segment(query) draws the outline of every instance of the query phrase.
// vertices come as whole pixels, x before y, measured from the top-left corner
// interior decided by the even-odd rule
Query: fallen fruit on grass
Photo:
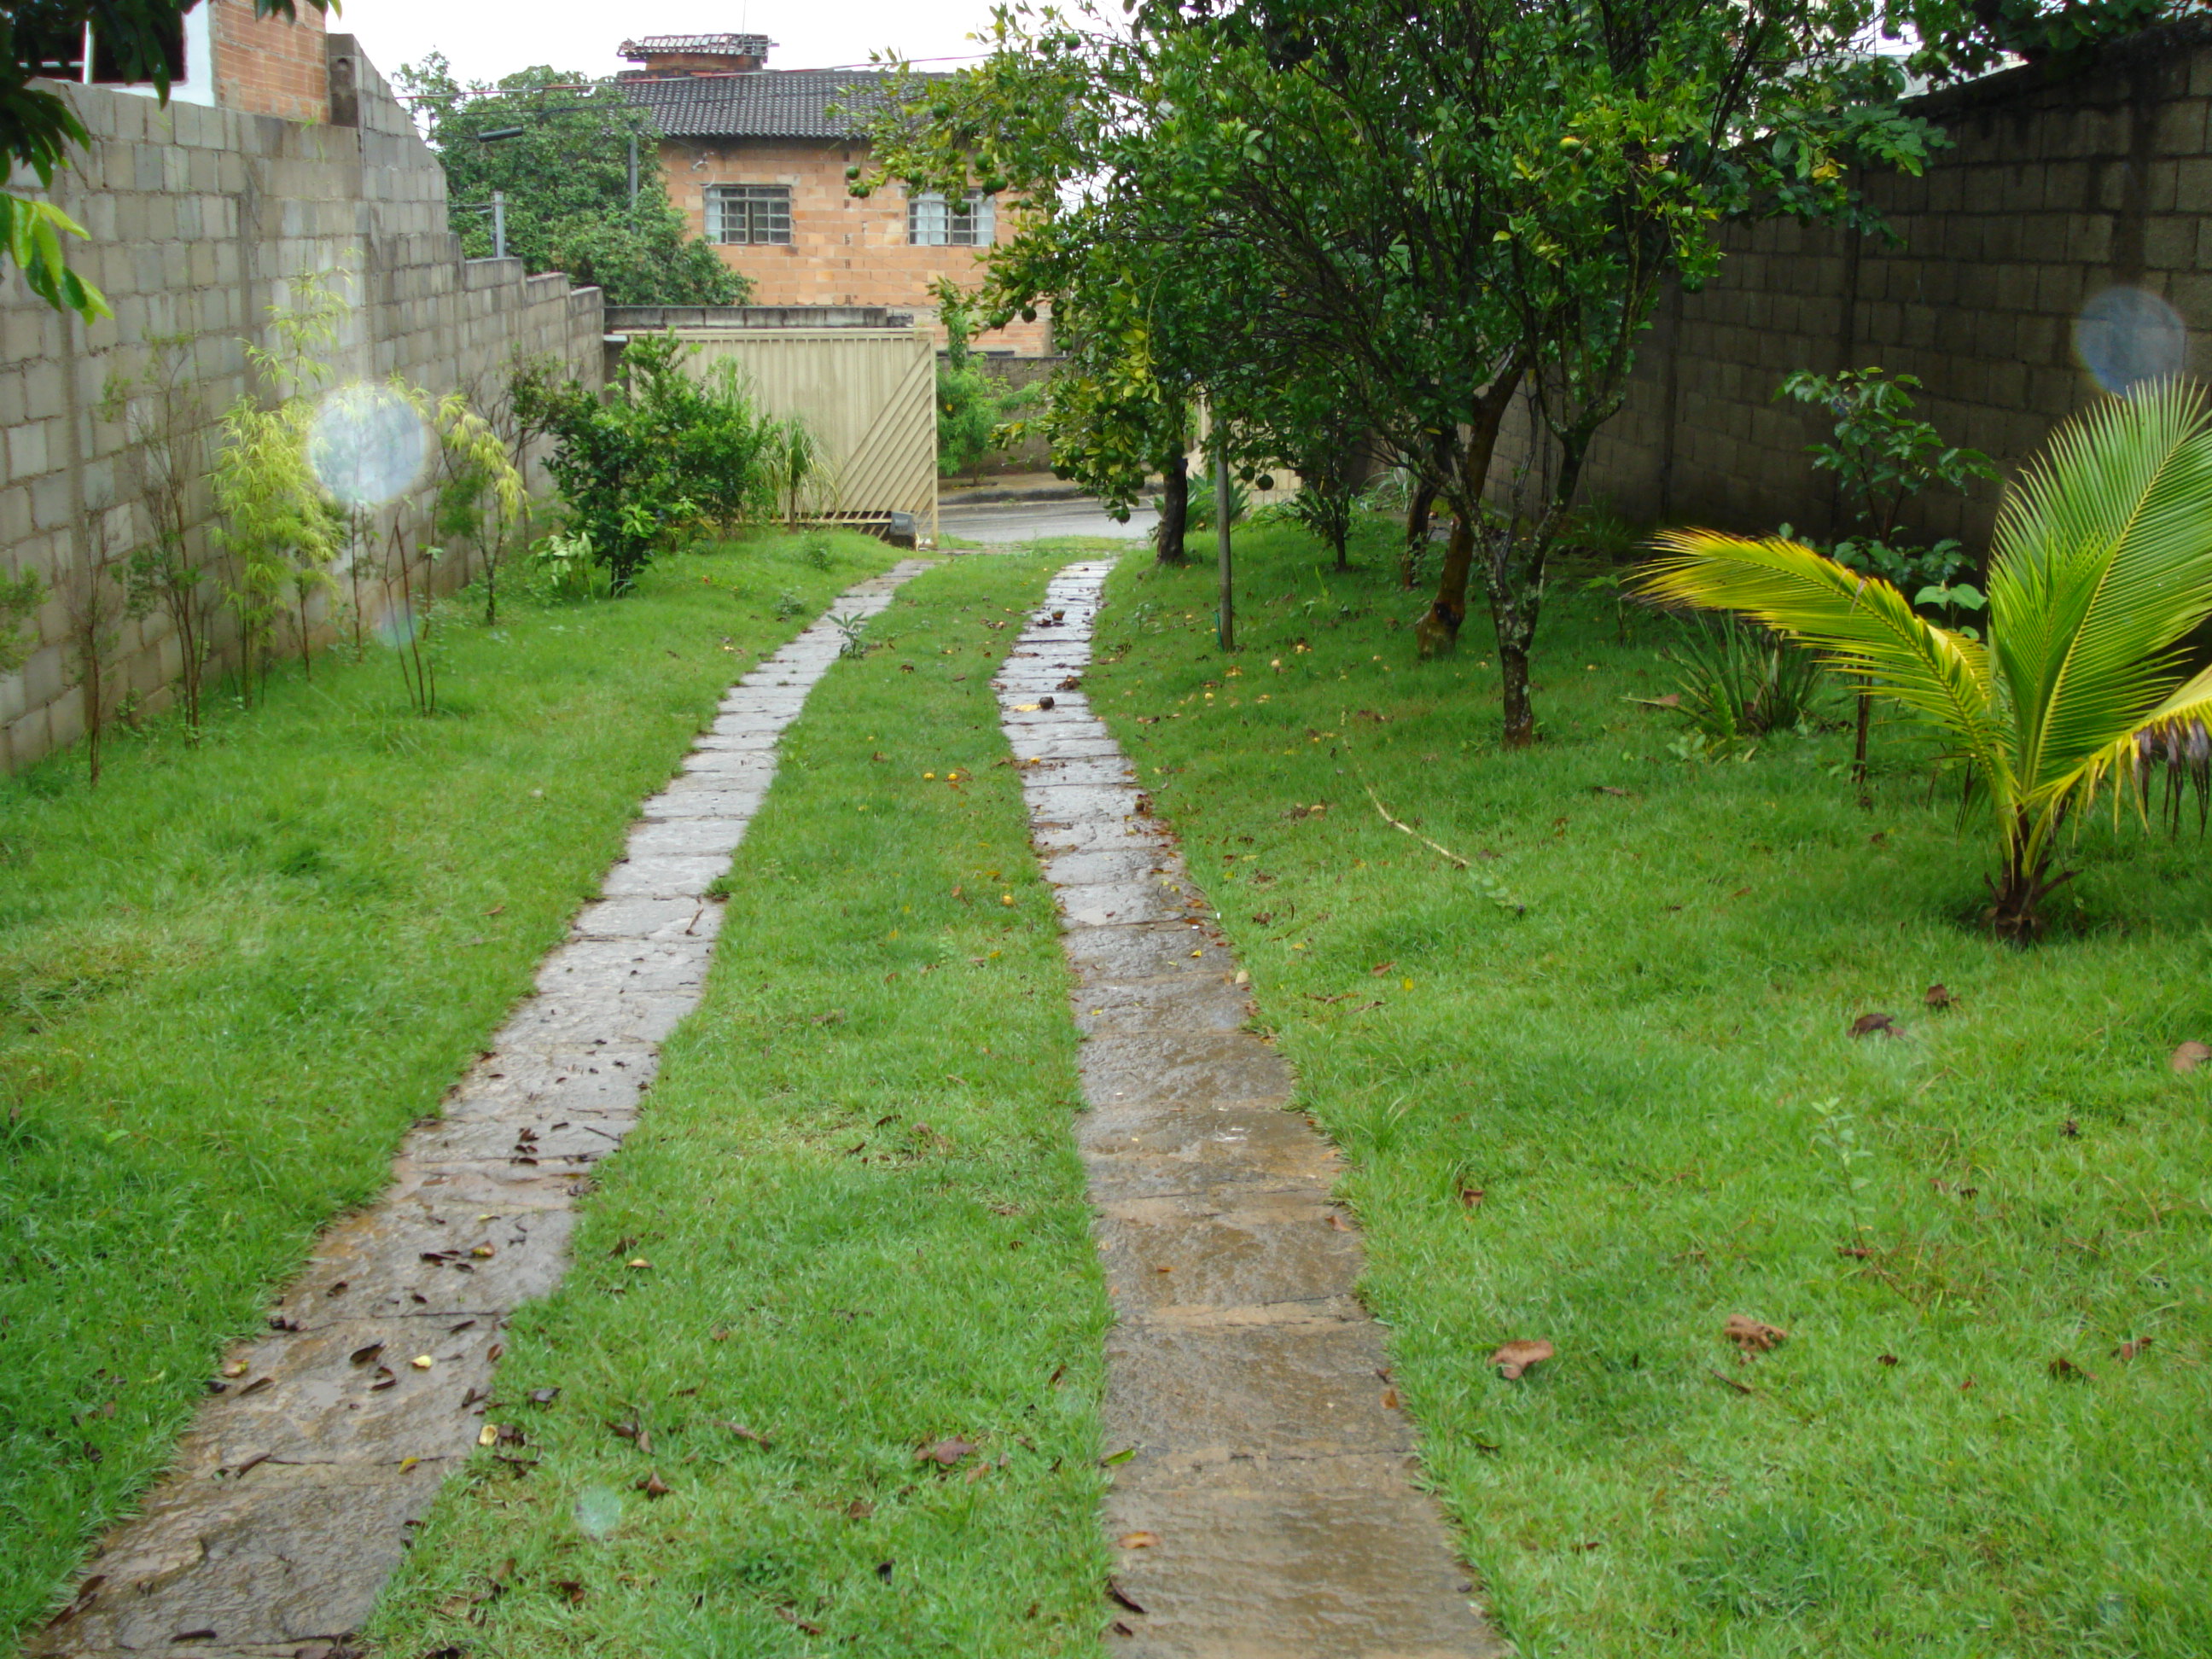
[[[1555,1357],[1555,1347],[1547,1340],[1515,1340],[1501,1345],[1492,1354],[1488,1361],[1505,1380],[1516,1380],[1533,1366]]]
[[[2132,1360],[2154,1344],[2154,1339],[2147,1337],[2124,1340],[2112,1351],[2112,1358],[2124,1362]]]
[[[1129,1550],[1143,1549],[1158,1546],[1161,1541],[1158,1534],[1141,1530],[1129,1533],[1122,1536],[1118,1541],[1119,1547]]]
[[[1788,1332],[1742,1315],[1735,1315],[1729,1318],[1723,1328],[1723,1337],[1736,1345],[1743,1353],[1769,1351],[1788,1340]]]
[[[2177,1073],[2193,1073],[2208,1060],[2212,1060],[2212,1046],[2192,1040],[2182,1043],[2174,1049],[2170,1058],[2171,1067]]]

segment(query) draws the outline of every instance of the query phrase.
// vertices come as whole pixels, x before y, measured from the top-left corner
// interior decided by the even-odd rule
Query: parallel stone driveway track
[[[1081,562],[1062,569],[998,681],[1004,722],[1024,777],[1035,840],[1057,892],[1076,991],[1087,1111],[1078,1127],[1117,1326],[1109,1339],[1105,1426],[1109,1451],[1135,1450],[1115,1472],[1105,1517],[1110,1537],[1155,1534],[1158,1544],[1121,1551],[1111,1652],[1151,1659],[1467,1659],[1504,1651],[1468,1601],[1470,1588],[1435,1504],[1413,1488],[1412,1426],[1386,1400],[1382,1335],[1353,1295],[1363,1257],[1357,1236],[1330,1200],[1337,1155],[1290,1103],[1293,1079],[1270,1046],[1244,1027],[1253,1011],[1170,836],[1155,823],[1135,775],[1076,686],[1090,661],[1091,627],[1110,562]]]
[[[721,913],[706,890],[722,874],[774,777],[776,741],[839,653],[841,632],[825,616],[740,680],[670,787],[645,803],[623,860],[538,973],[538,991],[516,1011],[447,1103],[444,1115],[409,1134],[393,1166],[394,1183],[378,1205],[336,1224],[270,1316],[270,1334],[232,1352],[223,1383],[183,1440],[174,1468],[89,1563],[70,1608],[27,1645],[33,1656],[161,1656],[162,1659],[331,1659],[344,1651],[443,1480],[477,1445],[505,1322],[520,1303],[550,1291],[562,1278],[581,1180],[635,1123],[663,1040],[696,1004]],[[845,592],[831,616],[875,615],[926,562],[910,559]]]

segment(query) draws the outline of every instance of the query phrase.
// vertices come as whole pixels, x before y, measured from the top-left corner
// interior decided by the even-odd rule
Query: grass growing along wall
[[[489,1419],[522,1429],[528,1470],[485,1455],[446,1489],[371,1626],[380,1652],[654,1658],[673,1655],[1030,1656],[1092,1653],[1105,1622],[1096,1412],[1106,1310],[1069,1119],[1079,1103],[1065,965],[988,681],[1058,559],[979,556],[915,579],[867,632],[871,654],[835,665],[785,738],[780,775],[738,854],[704,1001],[671,1040],[640,1125],[599,1171],[563,1288],[516,1316]]]
[[[0,1642],[40,1619],[86,1547],[163,1466],[226,1340],[259,1326],[266,1292],[295,1268],[322,1223],[380,1191],[397,1139],[458,1077],[616,855],[639,798],[665,781],[728,683],[851,584],[896,556],[862,537],[837,537],[820,565],[781,534],[667,562],[623,602],[512,606],[495,631],[473,625],[466,594],[441,608],[441,717],[416,717],[386,652],[355,664],[327,653],[310,681],[283,672],[251,711],[213,709],[200,748],[186,749],[173,722],[112,738],[106,778],[88,793],[76,754],[60,753],[0,785]]]
[[[1633,703],[1672,689],[1664,619],[1636,615],[1620,643],[1613,610],[1557,585],[1538,647],[1540,746],[1501,754],[1487,629],[1471,624],[1455,660],[1415,663],[1408,630],[1421,599],[1398,592],[1379,541],[1347,579],[1287,528],[1238,537],[1241,653],[1225,661],[1214,647],[1211,570],[1159,573],[1138,556],[1115,574],[1088,692],[1109,720],[1214,901],[1311,1109],[1353,1160],[1345,1190],[1367,1228],[1369,1301],[1392,1328],[1395,1376],[1426,1437],[1426,1460],[1505,1632],[1524,1655],[2158,1656],[2212,1652],[2212,1089],[2166,1065],[2177,1042],[2212,1039],[2212,884],[2204,845],[2084,823],[2051,940],[2022,952],[1977,932],[1988,836],[1957,829],[1954,784],[1929,799],[1928,745],[1900,726],[1877,730],[1875,810],[1854,805],[1848,730],[1768,740],[1747,763],[1679,760],[1675,718]],[[1423,834],[1468,856],[1519,916],[1376,814],[1363,781]],[[1485,1363],[1502,1340],[1550,1340],[1559,1357],[1509,1383]],[[1778,1348],[1741,1358],[1722,1330],[1738,1314],[1788,1331]],[[1861,1014],[1893,1013],[1902,1035],[1850,1036]]]

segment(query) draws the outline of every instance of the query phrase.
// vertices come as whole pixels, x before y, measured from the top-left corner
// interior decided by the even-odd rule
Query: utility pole
[[[503,191],[495,190],[492,194],[491,209],[495,246],[494,258],[502,259],[507,257],[506,227],[506,204]]]
[[[1215,481],[1218,576],[1218,638],[1220,649],[1225,653],[1235,649],[1231,520],[1231,501],[1227,424],[1215,416]]]

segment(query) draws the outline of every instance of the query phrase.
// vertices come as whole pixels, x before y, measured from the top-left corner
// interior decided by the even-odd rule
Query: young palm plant
[[[1998,934],[2025,942],[2042,931],[2041,902],[2074,872],[2051,872],[2062,826],[2102,789],[2131,793],[2146,818],[2150,769],[2163,762],[2175,811],[2185,784],[2203,804],[2212,779],[2212,668],[2186,675],[2182,643],[2212,612],[2212,423],[2202,390],[2164,381],[2099,404],[2069,422],[2010,490],[2000,512],[1989,571],[1988,641],[1980,641],[1922,618],[1898,589],[1784,539],[1747,540],[1705,531],[1667,532],[1638,585],[1655,600],[1749,616],[1942,729],[1957,746],[1995,817],[2001,848],[1987,921]]]

